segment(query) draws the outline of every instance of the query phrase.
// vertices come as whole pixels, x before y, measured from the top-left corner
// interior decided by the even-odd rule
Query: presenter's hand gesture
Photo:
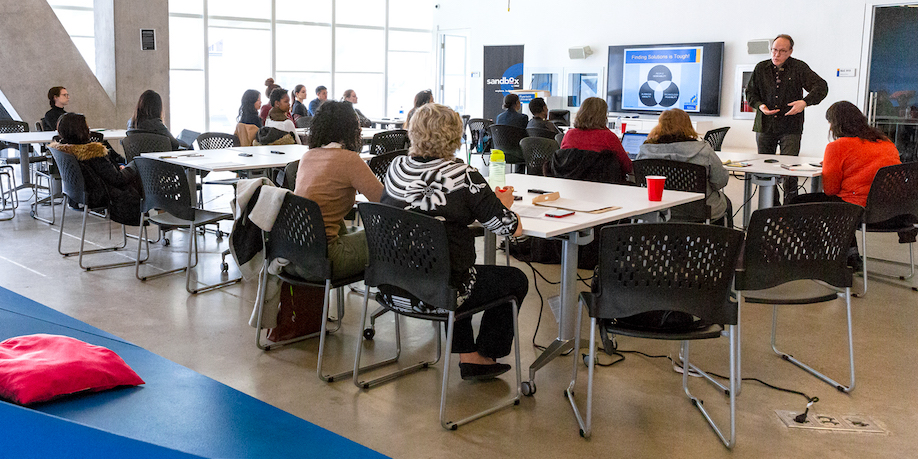
[[[777,109],[769,110],[765,104],[761,104],[758,109],[765,115],[774,115],[778,113],[780,111]]]
[[[802,113],[807,105],[803,100],[798,100],[787,104],[792,108],[784,115],[786,116],[797,115],[795,114]]]

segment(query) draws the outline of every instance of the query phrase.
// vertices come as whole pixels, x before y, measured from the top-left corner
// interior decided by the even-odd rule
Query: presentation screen
[[[693,115],[719,115],[723,47],[722,43],[708,43],[653,45],[609,46],[609,75],[607,86],[607,101],[612,112],[656,113],[672,108],[679,108]]]

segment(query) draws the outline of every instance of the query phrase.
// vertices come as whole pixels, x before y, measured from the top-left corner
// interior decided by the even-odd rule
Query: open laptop
[[[637,156],[640,150],[640,146],[644,143],[648,136],[646,133],[638,133],[626,132],[621,139],[622,144],[630,159],[634,160]]]

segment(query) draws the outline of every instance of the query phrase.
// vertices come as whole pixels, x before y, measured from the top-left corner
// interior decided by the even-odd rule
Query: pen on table
[[[551,191],[543,190],[539,189],[528,189],[527,191],[528,193],[541,194],[545,194],[554,193]]]

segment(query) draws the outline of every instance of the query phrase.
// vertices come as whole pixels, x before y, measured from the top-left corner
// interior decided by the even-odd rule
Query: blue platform
[[[265,403],[108,333],[0,287],[0,340],[16,336],[40,333],[64,335],[113,350],[145,380],[145,385],[71,397],[26,408],[0,401],[0,419],[4,419],[4,426],[0,431],[0,455],[12,457],[266,457],[386,457],[372,450]]]

